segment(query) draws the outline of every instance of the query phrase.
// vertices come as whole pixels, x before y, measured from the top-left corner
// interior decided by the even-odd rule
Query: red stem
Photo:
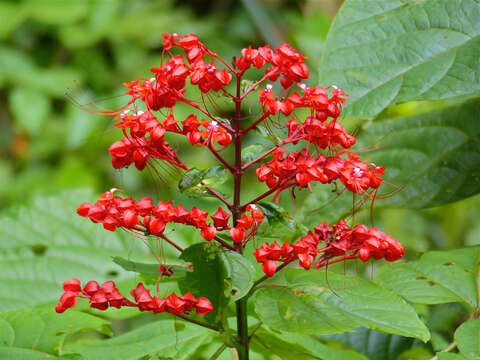
[[[273,152],[278,148],[276,145],[275,147],[265,153],[257,158],[249,162],[244,164],[242,168],[242,171],[244,171],[251,166],[260,161],[269,155]]]
[[[176,248],[178,250],[181,252],[185,251],[184,250],[184,249],[169,239],[163,234],[162,234],[158,237],[160,237]]]
[[[264,81],[269,77],[273,75],[279,71],[274,71],[265,75],[256,83],[243,94],[241,95],[240,100],[242,100],[250,93],[254,90]]]
[[[268,117],[269,113],[264,112],[264,114],[257,120],[241,132],[243,133],[241,134],[245,134],[247,133],[254,128],[260,123],[266,119]]]
[[[210,144],[208,144],[208,147],[211,151],[214,156],[226,167],[234,174],[236,171],[236,169],[231,165],[220,155],[218,153],[213,147],[210,142]]]
[[[228,125],[218,119],[209,112],[198,105],[192,101],[182,96],[182,97],[179,98],[179,101],[191,106],[198,110],[207,116],[212,120],[217,122],[219,126],[223,127],[223,128],[231,133],[235,131]]]

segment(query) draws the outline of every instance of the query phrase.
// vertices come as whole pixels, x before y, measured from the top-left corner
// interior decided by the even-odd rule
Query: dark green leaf
[[[327,334],[351,331],[360,326],[384,332],[418,338],[424,341],[428,340],[430,336],[429,331],[419,319],[413,308],[400,298],[382,287],[364,279],[341,274],[329,273],[327,282],[324,271],[313,271],[307,272],[303,270],[287,269],[283,274],[287,288],[263,288],[259,290],[255,299],[255,308],[263,322],[275,329],[311,334]],[[279,284],[279,280],[276,276],[272,280],[275,284]],[[336,294],[329,289],[330,285],[335,290]]]
[[[415,339],[396,335],[381,333],[376,331],[363,328],[360,328],[351,333],[345,333],[336,335],[326,336],[323,338],[339,341],[353,348],[357,351],[367,356],[373,360],[396,360],[401,353],[412,348],[413,346],[418,345],[419,341]]]
[[[347,0],[338,13],[328,35],[320,67],[321,85],[337,85],[350,94],[350,99],[345,105],[346,114],[371,119],[387,107],[395,103],[418,99],[440,99],[480,94],[480,69],[477,64],[480,53],[480,3],[475,0],[426,0],[422,1],[400,0]]]
[[[480,100],[476,99],[462,104],[446,107],[417,115],[374,122],[366,128],[366,134],[361,140],[363,146],[374,144],[380,139],[385,146],[378,150],[369,153],[368,159],[378,164],[386,167],[385,179],[403,189],[386,200],[375,202],[380,206],[429,207],[457,201],[480,192],[480,123],[477,118],[480,111]],[[384,185],[379,193],[387,192],[389,187]]]
[[[468,358],[473,359],[480,359],[480,319],[475,319],[466,322],[461,325],[456,331],[454,337],[461,354]]]
[[[443,251],[432,251],[425,254],[416,262],[405,264],[389,264],[382,268],[374,280],[407,299],[408,301],[427,304],[436,304],[448,302],[464,302],[473,309],[477,309],[478,303],[477,295],[478,291],[478,264],[480,253],[480,248],[466,248],[457,250]]]
[[[140,242],[134,238],[110,232],[77,215],[75,208],[84,201],[93,199],[90,191],[75,191],[71,190],[54,197],[38,197],[27,206],[21,207],[0,218],[0,271],[2,275],[0,282],[0,312],[57,301],[62,292],[62,281],[75,277],[84,282],[94,279],[98,281],[125,279],[128,273],[110,261],[111,256],[129,256],[133,253],[143,254],[145,250]]]
[[[261,202],[256,205],[258,205],[268,220],[268,223],[263,223],[258,230],[257,234],[263,238],[271,238],[274,240],[296,241],[298,238],[307,234],[308,230],[305,226],[298,222],[284,209],[278,205],[272,202]]]
[[[178,185],[179,190],[185,193],[190,196],[211,196],[204,188],[212,184],[218,185],[224,183],[228,178],[226,170],[223,166],[217,165],[208,168],[204,170],[200,170],[196,168],[192,168],[185,172],[183,177],[180,181]]]
[[[269,349],[279,355],[282,359],[287,358],[283,356],[282,351],[293,353],[291,358],[295,358],[296,353],[301,354],[308,359],[313,355],[315,359],[330,360],[366,360],[366,357],[352,350],[348,350],[338,349],[334,347],[330,347],[324,344],[310,335],[306,335],[290,332],[268,332],[262,329],[256,333],[256,336],[260,345],[267,344]]]

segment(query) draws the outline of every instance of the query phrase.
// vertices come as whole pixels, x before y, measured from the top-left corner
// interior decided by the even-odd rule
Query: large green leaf
[[[308,334],[330,334],[351,331],[360,326],[384,332],[418,338],[424,341],[428,340],[430,336],[429,331],[419,319],[413,308],[399,297],[382,287],[362,278],[356,278],[349,275],[344,275],[329,273],[328,282],[323,271],[307,271],[295,269],[289,269],[283,272],[284,280],[281,284],[285,284],[288,288],[263,288],[258,290],[255,300],[255,309],[262,321],[273,328],[285,331],[298,332]],[[271,280],[275,284],[279,284],[280,279],[276,277]],[[335,293],[328,288],[335,288]]]
[[[413,346],[418,345],[419,341],[415,339],[401,336],[383,333],[363,328],[359,328],[352,333],[345,333],[336,335],[326,336],[323,338],[339,341],[353,348],[373,360],[396,360],[401,353],[412,348]]]
[[[215,321],[220,309],[225,306],[231,301],[238,300],[247,294],[253,284],[255,270],[250,261],[239,254],[223,250],[211,243],[204,242],[195,244],[185,249],[180,258],[193,264],[193,271],[186,273],[185,277],[179,280],[179,286],[183,292],[191,291],[193,295],[197,297],[202,296],[208,298],[214,307],[214,311],[210,314],[206,315],[206,319],[210,321]]]
[[[454,336],[461,354],[468,358],[473,359],[480,359],[480,319],[473,319],[475,320],[468,321],[462,324],[456,331]]]
[[[59,351],[70,338],[83,331],[95,331],[109,336],[111,333],[108,327],[109,321],[82,312],[71,310],[61,315],[56,313],[53,308],[40,307],[38,308],[17,310],[0,314],[0,350],[1,358],[9,358],[4,354],[27,353],[33,351],[43,355],[47,358],[53,355],[57,355]]]
[[[432,251],[425,254],[416,262],[404,264],[391,264],[383,266],[374,281],[381,284],[412,302],[428,304],[436,304],[450,302],[463,302],[475,310],[478,306],[478,269],[480,253],[480,248],[476,247],[445,251]]]
[[[114,353],[114,358],[120,360],[136,360],[148,355],[155,356],[161,356],[161,358],[186,359],[201,345],[210,342],[214,333],[211,331],[193,324],[187,323],[177,323],[173,320],[159,320],[111,339],[100,341],[84,343],[74,343],[66,347],[67,352],[79,353],[87,359],[104,360],[111,360]]]
[[[291,216],[287,210],[272,202],[263,201],[257,204],[267,218],[268,222],[262,223],[257,232],[258,237],[259,235],[262,239],[281,240],[292,242],[298,240],[298,238],[307,234],[308,228],[298,222]]]
[[[386,179],[397,186],[405,188],[394,196],[377,203],[382,206],[430,207],[460,200],[480,192],[480,124],[478,115],[480,111],[480,100],[476,99],[463,103],[411,116],[374,122],[366,128],[366,133],[360,141],[365,146],[376,143],[380,138],[384,147],[372,152],[366,158],[378,164],[386,167]],[[380,194],[387,190],[380,190]]]
[[[330,29],[320,67],[320,78],[323,85],[337,85],[351,95],[345,107],[346,114],[367,118],[372,118],[390,105],[400,102],[418,99],[439,99],[480,94],[480,67],[478,61],[480,54],[480,3],[475,0],[425,0],[421,1],[405,0],[347,0],[339,11]]]
[[[435,206],[457,201],[476,194],[480,191],[480,123],[477,118],[480,111],[480,100],[476,99],[456,105],[452,105],[411,116],[378,120],[367,125],[356,148],[366,148],[381,141],[380,149],[362,154],[362,159],[386,167],[385,175],[386,183],[382,184],[378,191],[379,195],[395,190],[395,194],[385,199],[375,199],[375,208],[386,207],[406,207],[421,208]],[[314,187],[314,193],[308,197],[300,210],[305,224],[315,225],[323,221],[334,222],[351,213],[354,198],[356,213],[361,207],[368,208],[373,200],[367,197],[354,196],[349,191],[333,192],[333,187],[319,184]],[[338,191],[343,190],[343,184],[338,184]]]
[[[75,276],[83,282],[94,279],[99,281],[124,279],[129,274],[111,262],[111,256],[121,256],[129,258],[135,253],[139,254],[145,251],[142,243],[133,237],[123,236],[119,233],[113,233],[105,230],[100,226],[78,216],[75,211],[76,207],[84,201],[93,199],[90,191],[73,190],[64,192],[57,196],[35,198],[30,204],[11,211],[0,218],[0,311],[7,311],[27,306],[32,306],[57,301],[62,291],[62,282]]]

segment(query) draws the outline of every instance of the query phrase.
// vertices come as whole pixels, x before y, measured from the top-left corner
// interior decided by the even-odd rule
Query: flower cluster
[[[111,231],[115,231],[119,227],[159,236],[163,234],[167,223],[179,223],[196,227],[201,230],[201,235],[208,241],[212,240],[215,236],[217,231],[216,227],[208,224],[208,213],[196,207],[192,207],[188,212],[181,204],[174,208],[171,201],[166,202],[160,201],[155,207],[151,198],[143,198],[137,201],[131,198],[124,198],[114,195],[114,193],[121,190],[114,188],[101,195],[99,200],[94,204],[87,202],[83,203],[77,208],[77,212],[80,216],[90,218],[92,222],[98,223],[102,223],[104,228]],[[222,225],[219,229],[224,229]]]
[[[279,192],[291,186],[296,185],[302,188],[309,185],[310,181],[317,181],[325,184],[333,181],[339,179],[350,192],[357,193],[365,193],[369,188],[377,189],[380,185],[383,179],[378,176],[384,174],[384,168],[371,163],[366,163],[359,160],[355,154],[349,152],[349,160],[339,156],[325,157],[322,153],[315,157],[310,156],[306,149],[287,154],[283,148],[279,148],[273,154],[273,158],[270,162],[262,164],[256,171],[257,177],[260,182],[265,182],[270,189],[275,188]]]
[[[268,45],[255,49],[250,47],[241,50],[242,56],[236,60],[236,67],[243,72],[253,65],[257,68],[261,68],[267,63],[273,66],[265,70],[266,76],[270,81],[276,81],[282,75],[280,82],[283,88],[288,88],[293,84],[309,77],[309,70],[305,63],[305,57],[287,44],[283,44],[275,49],[271,49]]]
[[[249,204],[246,208],[246,212],[237,221],[236,226],[230,229],[230,234],[232,239],[235,243],[239,244],[247,240],[254,235],[257,229],[261,222],[265,220],[265,217],[261,210],[254,204]],[[247,236],[247,230],[250,230],[250,232]]]
[[[136,307],[141,311],[151,311],[154,313],[168,312],[176,315],[181,314],[188,313],[195,309],[197,315],[204,315],[213,311],[213,307],[210,301],[203,297],[197,299],[189,292],[180,297],[173,293],[166,298],[152,297],[149,290],[145,288],[143,284],[139,283],[130,293],[135,301],[130,301],[121,294],[113,281],[107,281],[100,285],[95,281],[88,281],[82,290],[80,280],[73,278],[64,282],[63,287],[64,291],[55,309],[57,313],[62,313],[66,310],[75,306],[77,302],[77,298],[82,298],[89,299],[90,307],[100,310],[106,310],[110,307],[120,308],[125,306],[128,307]]]
[[[384,258],[388,261],[394,261],[399,259],[403,256],[405,251],[402,245],[390,236],[373,227],[369,228],[359,223],[352,230],[343,219],[331,227],[325,223],[319,225],[314,228],[314,232],[309,231],[307,235],[301,238],[293,244],[285,243],[281,246],[275,241],[271,244],[265,243],[254,252],[255,259],[262,264],[262,269],[267,276],[272,277],[277,270],[278,262],[289,263],[298,259],[300,266],[308,270],[319,254],[322,254],[314,266],[317,269],[339,261],[357,258],[364,262],[372,258],[376,260]],[[322,248],[318,247],[323,244]]]
[[[280,112],[286,116],[290,115],[296,108],[309,108],[316,119],[323,122],[329,118],[337,119],[340,114],[342,104],[345,102],[348,95],[341,90],[335,88],[332,92],[330,97],[325,89],[319,86],[309,87],[302,83],[298,85],[301,88],[303,96],[294,91],[289,97],[276,97],[272,84],[267,84],[265,88],[259,91],[259,102],[262,106],[265,114],[274,115]]]

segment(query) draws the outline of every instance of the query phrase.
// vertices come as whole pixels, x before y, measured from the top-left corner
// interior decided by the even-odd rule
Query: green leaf
[[[225,285],[221,270],[222,268],[218,254],[219,249],[213,244],[204,242],[192,245],[184,250],[180,257],[183,260],[193,264],[193,272],[187,273],[185,277],[179,280],[179,286],[183,293],[190,291],[196,297],[205,297],[210,300],[214,308],[213,312],[205,316],[206,321],[216,322],[218,314],[220,308],[225,306],[227,301],[225,297]]]
[[[332,273],[328,273],[328,284],[324,272],[287,269],[283,272],[285,288],[265,288],[259,289],[255,298],[255,310],[263,322],[274,329],[309,334],[330,334],[351,331],[360,326],[379,331],[410,337],[414,337],[426,342],[430,337],[429,331],[419,319],[413,308],[400,298],[382,287],[367,280],[351,276]],[[279,279],[276,277],[271,280],[275,284],[279,284]],[[335,293],[328,288],[335,288]]]
[[[480,68],[477,61],[480,56],[480,3],[475,0],[426,0],[422,1],[400,0],[347,0],[340,9],[330,29],[320,67],[320,78],[323,85],[337,85],[351,95],[344,108],[346,114],[358,117],[373,118],[388,106],[401,102],[418,99],[440,99],[478,95],[480,91]]]
[[[290,340],[288,337],[281,337],[280,334],[269,332],[263,329],[257,330],[252,338],[251,346],[253,350],[260,352],[264,351],[281,357],[282,360],[297,360],[295,359],[308,360],[321,359],[320,357],[314,356],[314,353],[310,349]]]
[[[81,332],[88,331],[95,331],[102,334],[111,335],[111,332],[108,326],[110,322],[101,318],[78,311],[70,310],[61,315],[56,313],[53,308],[40,307],[38,308],[17,310],[0,314],[0,329],[7,330],[10,339],[1,343],[2,345],[18,350],[18,349],[31,350],[48,354],[56,355],[59,347],[64,345],[69,339]]]
[[[117,256],[112,258],[113,262],[121,266],[124,270],[131,271],[144,274],[155,275],[157,278],[160,274],[158,262],[157,264],[150,264],[137,262],[129,260],[119,256]],[[183,277],[187,272],[193,272],[187,265],[167,265],[165,264],[163,265],[172,269],[173,273],[170,279]]]
[[[480,358],[480,319],[476,319],[465,322],[455,331],[454,337],[461,354],[468,358],[472,359],[476,359]]]
[[[2,275],[0,279],[0,312],[57,301],[62,292],[62,281],[75,277],[84,282],[91,280],[104,281],[125,279],[128,273],[110,261],[111,256],[131,257],[133,253],[144,254],[145,250],[140,242],[134,238],[107,231],[100,226],[78,216],[75,210],[81,202],[93,199],[91,192],[82,190],[69,190],[61,193],[57,196],[37,197],[28,205],[12,210],[0,217],[0,271]]]
[[[204,170],[200,170],[196,168],[192,168],[185,172],[183,177],[180,181],[178,185],[179,190],[185,193],[190,196],[211,196],[204,188],[212,184],[219,185],[225,182],[228,178],[226,170],[223,166],[217,165],[208,168]]]
[[[6,347],[0,346],[0,358],[6,360],[13,360],[22,359],[35,360],[52,359],[56,359],[57,357],[52,355],[36,351],[37,350],[21,349],[23,348]]]
[[[2,20],[0,23],[0,38],[4,38],[10,34],[25,18],[25,12],[22,6],[18,4],[5,2],[0,2],[0,14],[2,14]]]
[[[480,123],[477,118],[480,108],[480,99],[470,101],[411,116],[384,120],[372,123],[366,129],[366,134],[361,139],[361,145],[366,146],[376,143],[380,138],[385,146],[378,150],[369,153],[368,159],[387,168],[385,179],[403,189],[388,199],[374,202],[380,206],[429,207],[457,201],[480,192]],[[392,189],[383,185],[378,194],[387,192]]]
[[[51,110],[50,101],[45,95],[40,92],[24,88],[15,88],[9,95],[9,107],[14,117],[17,124],[31,136],[38,136],[46,120],[47,120]]]
[[[239,253],[230,251],[223,251],[218,254],[220,262],[222,266],[222,271],[225,287],[224,293],[225,297],[230,298],[230,302],[233,302],[242,298],[247,294],[253,285],[255,274],[255,268],[251,262]]]
[[[258,205],[268,220],[268,223],[262,223],[257,232],[257,235],[263,238],[270,238],[274,240],[283,239],[281,240],[292,241],[297,240],[298,238],[307,234],[308,228],[298,222],[283,208],[272,202],[259,202]]]
[[[438,360],[469,360],[463,356],[459,354],[451,353],[445,353],[439,352],[438,354],[437,352]]]
[[[376,331],[363,328],[358,328],[354,332],[328,336],[323,337],[329,340],[335,340],[351,347],[357,351],[365,355],[370,359],[375,360],[396,360],[401,353],[412,348],[414,346],[418,345],[419,341],[415,339],[396,335],[381,333]]]
[[[427,304],[436,304],[450,302],[463,302],[475,310],[478,305],[478,263],[480,255],[480,248],[476,247],[445,251],[433,251],[426,253],[416,262],[405,264],[392,264],[382,267],[374,280],[412,302]]]
[[[333,360],[366,360],[366,357],[352,350],[345,350],[327,346],[312,336],[289,332],[268,332],[262,328],[261,330],[257,331],[253,340],[260,339],[256,341],[261,345],[264,344],[268,345],[268,349],[279,355],[283,360],[288,358],[281,352],[286,352],[293,353],[291,358],[295,359],[297,355],[295,353],[303,354],[304,358],[310,359],[312,355],[314,359]]]
[[[162,358],[183,359],[188,359],[191,354],[201,345],[212,340],[213,332],[193,324],[185,323],[179,323],[176,326],[176,321],[168,320],[159,320],[109,340],[84,343],[74,343],[67,347],[68,352],[72,352],[79,353],[87,359],[104,360],[111,360],[114,353],[116,360],[136,360],[148,355],[155,356],[162,356]]]
[[[215,310],[206,316],[207,321],[216,322],[219,311],[230,302],[237,300],[245,296],[253,285],[255,273],[255,269],[250,261],[236,252],[224,251],[212,243],[204,243],[196,243],[184,250],[180,257],[183,260],[193,264],[193,271],[186,273],[185,277],[179,280],[179,287],[184,292],[191,291],[194,296],[198,297],[203,296],[210,300]]]

